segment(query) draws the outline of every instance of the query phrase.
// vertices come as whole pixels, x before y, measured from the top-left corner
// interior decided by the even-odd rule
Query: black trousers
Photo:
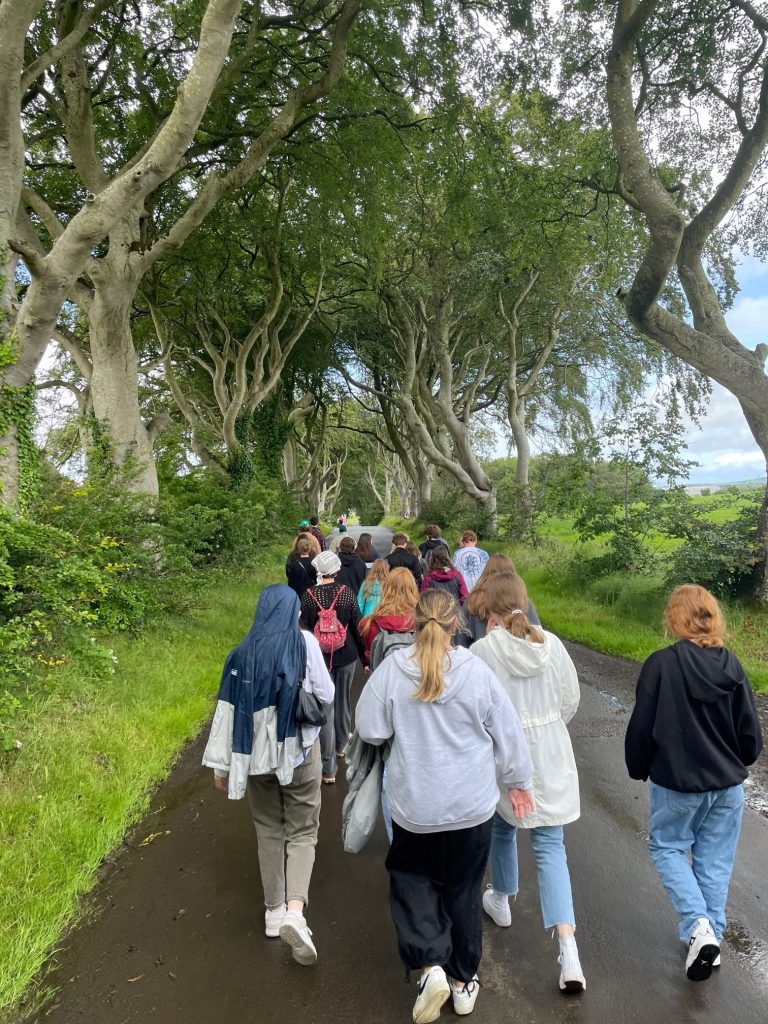
[[[393,839],[386,861],[386,867],[390,875],[390,906],[401,958],[407,969],[413,970],[432,965],[441,965],[448,975],[458,981],[469,982],[476,972],[482,955],[482,919],[481,888],[491,842],[491,819],[479,825],[465,829],[424,834],[412,833],[393,822]]]

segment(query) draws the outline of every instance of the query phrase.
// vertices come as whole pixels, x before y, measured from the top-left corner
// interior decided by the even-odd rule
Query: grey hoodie
[[[533,769],[519,716],[497,679],[482,661],[466,650],[458,649],[445,656],[445,690],[439,699],[428,704],[413,697],[420,676],[414,646],[389,656],[369,678],[356,709],[356,725],[361,738],[376,745],[392,740],[391,752],[387,764],[387,792],[394,821],[410,832],[427,833],[463,829],[482,823],[492,816],[499,798],[496,772],[505,788],[530,789]]]

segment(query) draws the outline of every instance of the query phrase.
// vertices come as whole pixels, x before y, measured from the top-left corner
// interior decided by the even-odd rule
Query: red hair
[[[722,647],[724,643],[725,622],[718,600],[707,590],[699,585],[687,584],[676,588],[670,596],[663,618],[664,625],[669,632],[678,639],[688,639],[703,647]]]

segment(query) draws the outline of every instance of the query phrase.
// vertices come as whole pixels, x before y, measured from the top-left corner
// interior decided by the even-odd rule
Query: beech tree
[[[698,0],[682,9],[666,0],[618,0],[611,26],[600,26],[592,11],[592,25],[605,31],[606,46],[593,36],[591,59],[586,65],[594,75],[601,57],[605,62],[605,96],[617,163],[614,176],[597,184],[619,196],[646,226],[647,246],[630,283],[618,295],[632,323],[647,336],[735,394],[758,446],[768,461],[768,376],[765,371],[768,346],[760,344],[752,351],[728,329],[725,314],[733,296],[733,275],[718,275],[719,250],[748,246],[764,229],[763,204],[753,212],[749,205],[765,167],[768,141],[768,16],[762,8],[746,0],[717,5]],[[768,488],[759,516],[758,540],[764,559],[756,596],[768,602]],[[678,282],[687,306],[679,312],[670,298],[670,290]]]

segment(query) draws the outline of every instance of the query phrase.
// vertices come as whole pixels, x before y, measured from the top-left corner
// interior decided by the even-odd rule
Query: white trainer
[[[278,937],[280,932],[280,927],[287,911],[286,903],[282,903],[280,906],[271,909],[267,908],[265,912],[265,933],[267,937]]]
[[[413,1009],[413,1018],[414,1024],[427,1024],[438,1019],[443,1005],[450,996],[450,988],[443,968],[439,966],[433,966],[421,976],[417,988],[417,996]]]
[[[508,895],[498,893],[489,885],[483,893],[482,900],[483,909],[491,918],[498,927],[510,927],[512,922],[510,904]]]
[[[710,977],[715,960],[719,957],[720,947],[709,920],[700,917],[690,936],[686,961],[686,973],[689,980],[696,981],[706,980]]]
[[[580,963],[575,937],[571,936],[559,937],[560,952],[558,956],[560,967],[559,987],[561,991],[580,992],[586,990],[586,981]]]
[[[308,927],[303,915],[292,911],[287,911],[279,928],[279,937],[291,947],[294,960],[302,965],[311,965],[317,961],[317,952],[311,937],[312,933]]]
[[[469,982],[456,986],[451,980],[450,989],[454,1010],[457,1015],[465,1015],[469,1014],[473,1011],[479,990],[480,984],[476,974]]]

